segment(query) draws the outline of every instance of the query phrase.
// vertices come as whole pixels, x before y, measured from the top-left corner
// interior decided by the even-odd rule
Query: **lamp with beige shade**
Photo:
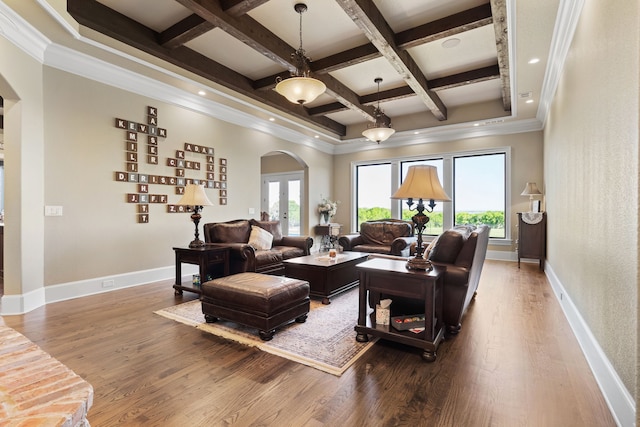
[[[407,269],[424,270],[431,270],[432,266],[430,261],[423,258],[423,254],[424,250],[422,236],[423,231],[429,221],[429,217],[424,214],[425,209],[429,213],[433,212],[435,205],[435,201],[452,201],[442,187],[439,180],[436,167],[427,165],[415,165],[409,167],[407,174],[401,186],[391,197],[393,199],[407,199],[407,204],[410,210],[416,210],[417,212],[412,218],[417,234],[417,243],[415,256],[409,259],[406,265]],[[428,200],[428,207],[424,205],[423,200]],[[417,204],[414,209],[414,199],[418,200]]]

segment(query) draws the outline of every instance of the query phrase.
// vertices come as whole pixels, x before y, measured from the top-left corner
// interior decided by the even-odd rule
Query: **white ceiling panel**
[[[129,17],[151,29],[157,32],[161,32],[193,13],[175,0],[96,0],[100,3],[124,15]]]
[[[185,44],[188,47],[210,58],[215,58],[215,61],[253,80],[278,73],[285,70],[285,69],[240,41],[221,30],[216,28]]]
[[[497,64],[497,52],[493,25],[487,25],[441,40],[414,47],[408,50],[422,71],[428,79],[438,78],[453,74]],[[451,48],[443,47],[444,41],[456,38],[461,41],[456,46]]]

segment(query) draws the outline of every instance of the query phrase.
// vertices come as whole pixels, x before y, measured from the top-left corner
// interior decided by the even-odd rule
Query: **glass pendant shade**
[[[277,83],[275,90],[289,101],[293,103],[305,104],[313,101],[327,89],[324,83],[318,80],[308,77],[291,77]]]
[[[383,112],[380,108],[380,100],[379,100],[380,84],[383,79],[378,77],[374,81],[378,86],[377,92],[378,96],[378,105],[374,108],[373,115],[375,119],[375,123],[373,125],[369,125],[367,129],[362,132],[363,136],[372,141],[379,143],[386,140],[396,132],[391,126],[390,120]]]
[[[298,3],[294,5],[294,10],[300,15],[300,23],[299,30],[300,44],[299,49],[292,53],[292,62],[295,66],[295,71],[291,71],[291,77],[286,79],[277,78],[277,83],[275,88],[276,92],[283,96],[292,103],[303,104],[311,102],[326,91],[326,85],[319,80],[310,77],[310,68],[309,64],[310,60],[305,54],[302,44],[302,14],[307,11],[307,6],[303,3]]]
[[[383,127],[373,127],[367,129],[363,132],[363,136],[370,140],[378,143],[382,142],[386,140],[396,132],[393,128]]]

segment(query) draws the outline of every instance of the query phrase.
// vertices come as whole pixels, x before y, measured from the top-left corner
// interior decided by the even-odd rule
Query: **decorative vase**
[[[321,224],[324,225],[329,224],[329,215],[327,212],[323,212],[322,214],[321,212]]]

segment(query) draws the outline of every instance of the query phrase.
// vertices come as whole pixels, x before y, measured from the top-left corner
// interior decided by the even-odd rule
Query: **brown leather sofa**
[[[424,255],[428,259],[435,265],[445,267],[446,269],[443,280],[443,318],[448,334],[457,334],[461,327],[461,320],[477,290],[486,254],[489,238],[490,227],[486,225],[476,226],[457,226],[444,232],[431,242]],[[381,299],[388,298],[392,299],[392,313],[403,314],[419,314],[424,312],[424,302],[399,297],[372,294],[370,302],[372,308]]]
[[[401,256],[409,256],[411,243],[415,242],[413,222],[395,219],[382,219],[363,222],[360,226],[360,233],[347,234],[339,236],[338,242],[345,251],[352,251],[374,253]]]
[[[279,221],[263,221],[241,219],[224,222],[204,224],[205,243],[223,243],[231,246],[230,263],[230,274],[246,272],[252,272],[276,275],[284,275],[284,267],[283,260],[308,255],[313,244],[313,239],[309,237],[297,236],[283,236]],[[260,227],[273,235],[273,240],[271,248],[267,250],[256,250],[248,244],[252,225]]]

